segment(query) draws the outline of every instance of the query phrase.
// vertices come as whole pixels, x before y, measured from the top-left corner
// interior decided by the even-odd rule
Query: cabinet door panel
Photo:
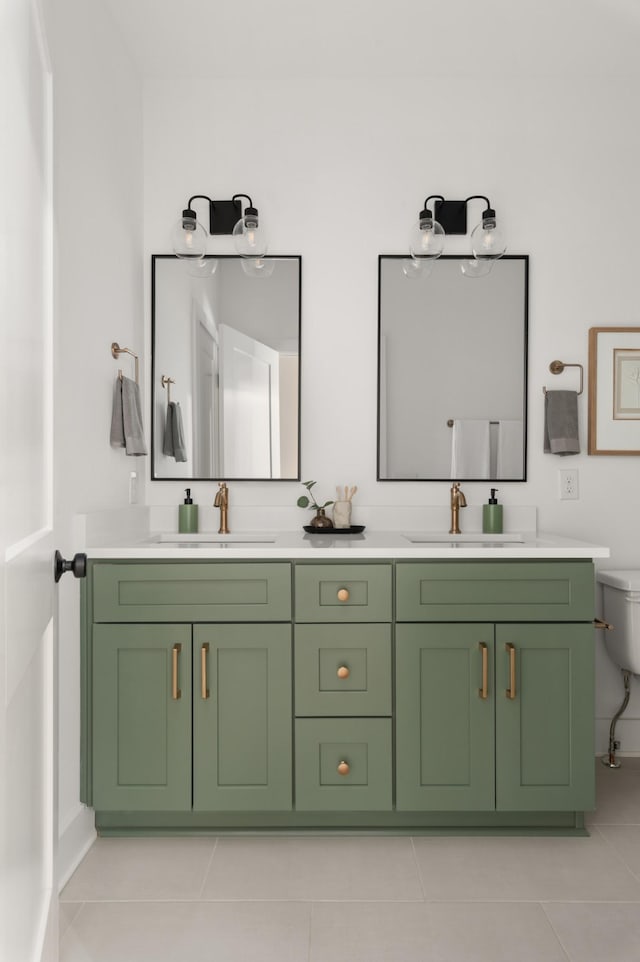
[[[191,808],[191,625],[95,625],[93,632],[93,806],[99,810],[185,810]],[[180,696],[174,699],[174,664],[177,673],[175,680]],[[173,648],[180,644],[181,650],[174,655]]]
[[[396,769],[397,789],[397,809],[402,810],[490,810],[494,808],[494,748],[493,625],[424,624],[420,625],[398,625],[396,633],[397,733]],[[488,674],[487,697],[482,699],[480,691],[483,679],[483,656],[481,644],[485,644]]]
[[[194,675],[196,682],[194,705],[194,810],[286,810],[291,808],[292,703],[291,690],[291,628],[287,625],[209,625],[194,627]],[[202,667],[206,670],[206,685],[203,691]]]
[[[594,751],[593,724],[594,708],[593,629],[591,625],[541,625],[499,625],[496,630],[497,807],[501,810],[588,810],[594,806]],[[513,645],[516,671],[515,699],[506,696],[510,685],[509,654],[506,645]]]

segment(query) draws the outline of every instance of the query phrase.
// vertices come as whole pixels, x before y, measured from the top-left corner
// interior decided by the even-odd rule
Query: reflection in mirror
[[[208,256],[196,264],[168,255],[152,255],[152,479],[157,480],[177,479],[192,480],[299,480],[300,316],[301,257],[295,256],[263,258],[257,265],[238,256]]]
[[[378,480],[497,480],[526,481],[526,424],[528,256],[507,256],[495,262],[487,276],[467,278],[460,267],[469,257],[444,256],[437,261],[427,277],[408,277],[403,267],[407,256],[379,255],[378,446]]]

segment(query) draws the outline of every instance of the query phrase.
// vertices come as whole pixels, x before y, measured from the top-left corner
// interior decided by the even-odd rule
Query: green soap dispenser
[[[185,489],[186,495],[184,503],[179,505],[178,529],[180,533],[196,533],[198,530],[198,505],[193,503],[191,496],[191,488]]]
[[[498,534],[503,532],[503,506],[499,504],[495,496],[497,489],[491,489],[491,495],[487,504],[483,505],[482,528],[483,533],[494,533]]]

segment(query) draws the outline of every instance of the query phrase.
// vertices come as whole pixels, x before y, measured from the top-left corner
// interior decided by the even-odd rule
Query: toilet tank
[[[620,668],[629,670],[636,674],[640,674],[640,569],[606,570],[597,572],[597,580],[602,584],[603,596],[603,618],[614,626],[614,630],[604,632],[605,645],[610,656]]]

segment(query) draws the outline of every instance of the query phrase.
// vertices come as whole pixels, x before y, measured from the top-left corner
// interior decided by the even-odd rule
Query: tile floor
[[[633,962],[640,959],[640,758],[623,760],[623,769],[612,771],[597,763],[597,811],[589,816],[590,838],[361,837],[98,839],[60,896],[61,962],[443,962]]]

